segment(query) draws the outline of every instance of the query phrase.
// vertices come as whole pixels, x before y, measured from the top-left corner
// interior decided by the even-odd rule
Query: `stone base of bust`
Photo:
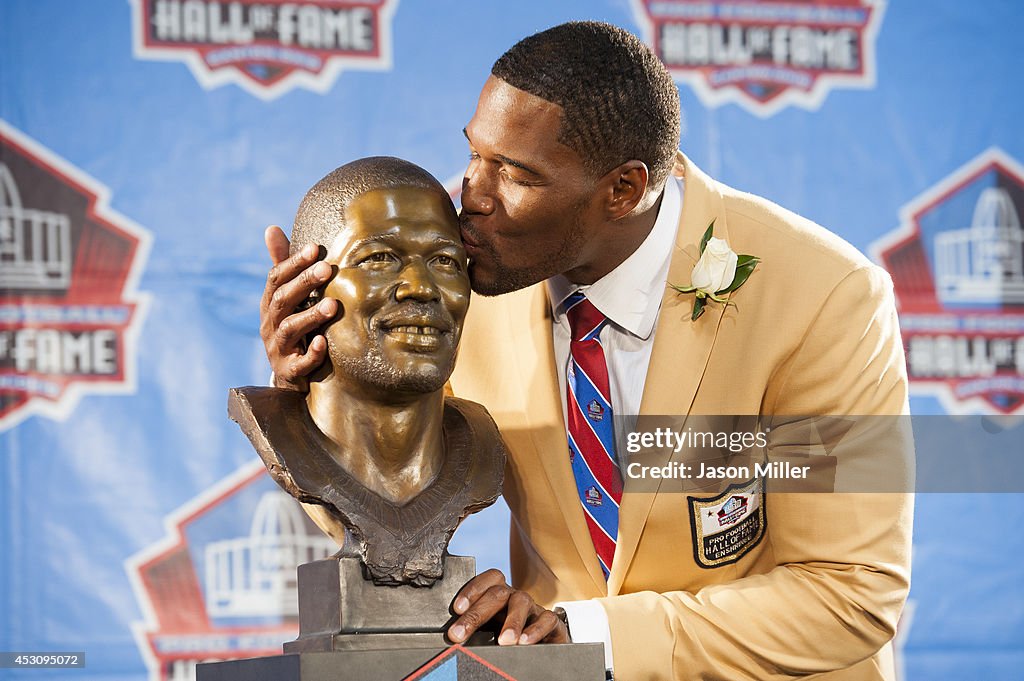
[[[605,677],[603,644],[546,644],[527,646],[488,646],[414,647],[392,650],[364,650],[290,654],[260,658],[198,664],[196,671],[196,681],[358,681],[436,681],[453,678],[470,681],[603,681]]]
[[[341,555],[298,566],[300,634],[297,640],[283,644],[285,655],[199,664],[196,671],[196,681],[390,681],[446,679],[456,678],[477,681],[527,680],[534,681],[601,681],[605,678],[603,644],[551,644],[528,646],[496,646],[494,631],[477,632],[465,645],[451,646],[443,634],[454,619],[450,607],[459,589],[476,573],[474,557],[444,555],[444,577],[431,587],[375,585],[365,578],[359,557]]]
[[[430,587],[400,586],[379,586],[365,578],[363,565],[357,557],[337,556],[301,565],[298,569],[299,624],[300,632],[298,639],[284,644],[284,652],[289,653],[446,645],[443,634],[455,618],[450,606],[460,588],[476,574],[474,557],[444,555],[444,576]],[[494,632],[484,632],[470,643],[485,644],[493,640]]]

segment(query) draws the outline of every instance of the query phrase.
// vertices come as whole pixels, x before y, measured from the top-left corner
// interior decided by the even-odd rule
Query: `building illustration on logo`
[[[1024,304],[1024,240],[1018,213],[1008,192],[1001,187],[988,187],[983,190],[977,202],[970,227],[937,234],[935,241],[937,294],[942,303],[995,303]]]
[[[875,84],[875,45],[884,10],[884,0],[631,0],[634,15],[643,37],[679,82],[691,86],[703,105],[713,107],[732,102],[760,117],[770,116],[790,105],[816,111],[833,88],[872,88]]]
[[[278,491],[264,493],[256,509],[248,535],[210,543],[205,548],[206,576],[206,608],[211,617],[228,617],[270,615],[297,616],[298,595],[295,566],[324,558],[338,550],[334,541],[325,536],[311,536],[307,531],[303,512],[288,494]]]
[[[135,342],[149,298],[135,289],[145,263],[151,238],[148,231],[109,208],[109,192],[104,186],[6,122],[0,121],[0,430],[8,429],[34,413],[59,420],[67,417],[84,394],[123,394],[135,391]]]
[[[1019,217],[1024,209],[1024,166],[994,147],[974,159],[901,208],[901,226],[872,245],[872,254],[892,275],[898,306],[912,394],[932,396],[950,413],[977,414],[1024,414],[1024,234]]]
[[[717,518],[720,526],[732,524],[740,520],[745,514],[749,505],[746,496],[734,495],[727,501],[717,513]]]
[[[192,681],[196,663],[280,654],[282,644],[298,635],[296,566],[324,558],[338,551],[335,542],[321,533],[290,496],[279,490],[258,461],[248,465],[170,514],[165,521],[166,537],[127,560],[126,569],[145,619],[133,625],[136,641],[150,671],[150,681]]]
[[[53,212],[23,208],[19,191],[13,175],[5,163],[0,162],[0,266],[0,289],[64,290],[70,285],[71,261],[70,221],[68,216]]]
[[[203,88],[211,89],[233,82],[260,99],[271,100],[297,87],[320,93],[326,92],[344,69],[381,70],[391,69],[391,27],[398,0],[130,0],[132,7],[133,52],[137,59],[185,62]]]

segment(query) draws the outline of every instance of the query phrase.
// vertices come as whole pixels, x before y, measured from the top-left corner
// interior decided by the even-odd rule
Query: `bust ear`
[[[643,199],[647,189],[649,178],[648,169],[642,161],[636,160],[630,160],[621,164],[607,173],[601,180],[602,192],[607,198],[605,206],[606,216],[608,220],[617,220],[629,214]]]

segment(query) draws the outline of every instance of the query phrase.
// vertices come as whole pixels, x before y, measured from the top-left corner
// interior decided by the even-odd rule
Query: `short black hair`
[[[561,24],[521,40],[498,59],[491,71],[492,75],[514,87],[563,107],[563,114],[558,140],[579,154],[588,170],[600,176],[622,163],[634,159],[644,162],[648,169],[650,187],[659,188],[670,173],[679,144],[680,130],[679,94],[670,74],[653,52],[638,38],[627,31],[607,23],[586,21]]]
[[[445,197],[451,208],[452,219],[457,220],[455,209],[447,192],[438,180],[421,167],[408,161],[394,157],[379,156],[359,159],[346,164],[334,170],[316,183],[305,195],[298,209],[293,225],[291,236],[290,252],[294,254],[309,242],[328,247],[344,226],[344,218],[348,205],[361,195],[374,190],[413,187],[435,192]]]

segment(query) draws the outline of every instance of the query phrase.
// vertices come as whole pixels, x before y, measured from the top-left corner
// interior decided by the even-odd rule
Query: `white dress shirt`
[[[669,176],[655,224],[643,243],[616,268],[590,286],[577,286],[559,274],[546,282],[553,318],[554,351],[564,420],[567,412],[567,373],[570,350],[570,327],[562,304],[573,292],[581,291],[610,322],[599,333],[608,368],[613,415],[633,419],[638,414],[654,341],[654,332],[666,283],[682,207],[683,180]],[[598,602],[589,600],[557,603],[567,612],[572,640],[577,643],[602,642],[605,646],[606,669],[613,669],[610,629],[605,611]],[[616,432],[617,452],[624,452],[620,433]]]

